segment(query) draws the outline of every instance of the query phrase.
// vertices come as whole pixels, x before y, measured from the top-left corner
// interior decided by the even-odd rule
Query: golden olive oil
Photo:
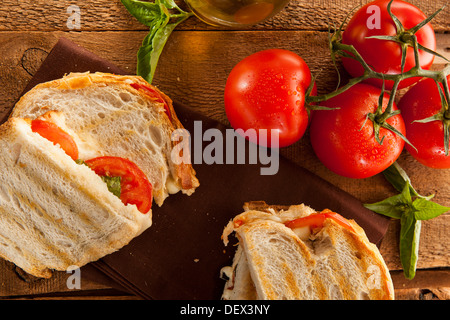
[[[205,22],[212,25],[219,26],[237,27],[246,26],[258,23],[266,19],[271,17],[285,7],[289,0],[185,0],[194,14],[200,19]]]

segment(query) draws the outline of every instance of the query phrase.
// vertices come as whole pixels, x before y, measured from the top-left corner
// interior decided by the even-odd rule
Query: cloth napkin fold
[[[261,175],[260,169],[269,166],[261,164],[193,164],[201,185],[192,196],[187,196],[180,193],[169,196],[161,207],[153,205],[153,225],[142,234],[120,250],[82,268],[82,275],[135,294],[145,299],[180,299],[192,300],[196,299],[211,300],[220,298],[225,283],[220,277],[220,270],[223,266],[230,265],[235,251],[234,245],[224,246],[221,237],[225,225],[236,215],[241,213],[244,202],[262,200],[269,204],[286,205],[304,203],[318,210],[328,208],[356,221],[364,228],[371,242],[378,244],[387,230],[389,220],[364,208],[359,200],[303,168],[280,156],[278,172],[274,175]],[[71,72],[100,71],[125,75],[124,71],[67,39],[61,38],[49,54],[40,68],[28,84],[24,93],[39,83],[52,80]],[[226,132],[229,128],[182,105],[175,102],[174,107],[180,120],[191,135],[191,141],[202,141],[202,150],[212,142],[203,140],[203,135],[206,130],[215,128],[222,132],[225,146],[227,139]],[[194,121],[201,121],[202,130],[194,130]],[[248,156],[249,146],[246,142],[246,153]]]

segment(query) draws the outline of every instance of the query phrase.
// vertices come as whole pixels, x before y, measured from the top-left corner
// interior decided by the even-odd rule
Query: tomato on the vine
[[[342,41],[344,44],[353,45],[365,61],[374,71],[386,74],[401,74],[402,51],[399,43],[390,40],[372,39],[366,37],[379,36],[393,36],[397,34],[396,27],[388,12],[387,7],[390,0],[377,0],[367,4],[358,10],[349,22],[342,36]],[[405,29],[411,29],[427,18],[420,9],[409,3],[398,0],[392,2],[391,11],[399,20]],[[436,50],[436,40],[434,30],[429,22],[415,33],[419,44],[434,51]],[[363,75],[364,70],[359,62],[351,58],[342,57],[342,62],[344,67],[354,78]],[[422,69],[429,69],[433,62],[435,56],[422,50],[419,50],[419,61]],[[414,50],[410,45],[407,50],[404,68],[405,72],[410,70],[415,65]],[[421,78],[413,77],[400,81],[399,88],[404,88],[418,81]],[[381,87],[382,83],[382,79],[367,79],[370,83]],[[385,82],[386,88],[391,89],[394,82],[390,80]]]
[[[252,129],[256,130],[256,137],[247,137],[250,141],[265,146],[272,146],[270,138],[263,136],[261,129],[266,129],[269,136],[272,130],[278,131],[280,148],[294,143],[302,137],[308,125],[308,115],[305,105],[305,94],[311,82],[311,73],[305,61],[295,53],[284,49],[268,49],[253,54],[245,58],[236,65],[229,74],[225,87],[224,100],[226,113],[231,126],[235,129],[241,129],[245,131]],[[315,94],[314,88],[311,94]]]
[[[442,112],[442,105],[439,90],[434,80],[429,78],[421,81],[408,90],[408,91],[401,99],[398,104],[405,122],[406,130],[406,136],[415,149],[406,144],[406,148],[413,157],[426,166],[434,168],[450,168],[450,155],[445,155],[444,138],[444,124],[445,120],[450,126],[450,117],[443,112],[443,120],[437,120],[424,123],[416,122],[419,120],[424,120]],[[448,76],[446,81],[450,84],[450,76]]]
[[[332,171],[340,175],[352,178],[365,178],[370,177],[381,172],[395,162],[401,153],[405,143],[402,138],[390,130],[380,127],[379,136],[382,144],[375,140],[373,121],[367,118],[370,113],[375,114],[378,104],[378,100],[381,94],[381,89],[367,84],[356,84],[342,93],[320,104],[333,110],[315,110],[310,124],[310,137],[312,146],[319,160]],[[405,136],[405,126],[401,115],[397,114],[389,118],[385,121]],[[383,112],[388,104],[389,97],[385,92],[383,99]],[[395,103],[392,111],[398,110]]]

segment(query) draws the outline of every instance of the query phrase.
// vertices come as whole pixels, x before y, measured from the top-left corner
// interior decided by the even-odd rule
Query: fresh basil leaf
[[[151,27],[154,23],[156,21],[160,20],[161,16],[161,12],[160,7],[158,4],[150,2],[133,0],[121,0],[122,4],[126,7],[130,14],[131,14],[141,23],[147,26]]]
[[[147,36],[138,52],[137,70],[137,74],[145,79],[148,83],[152,82],[153,78],[159,58],[166,43],[171,33],[179,23],[171,23],[163,26],[159,26],[156,28],[154,28],[155,32],[151,31]]]
[[[116,196],[120,198],[121,192],[121,177],[118,176],[114,177],[104,176],[100,176],[102,180],[107,184],[108,190]],[[89,167],[87,163],[83,160],[82,159],[78,159],[74,161],[79,165],[85,165]]]
[[[402,192],[403,189],[406,182],[409,182],[410,188],[410,195],[424,198],[428,200],[432,199],[434,196],[433,194],[429,196],[423,196],[419,194],[413,187],[410,179],[407,174],[400,166],[397,162],[396,162],[382,172],[384,176],[392,185],[397,191]]]
[[[137,75],[143,77],[147,82],[151,83],[157,64],[158,60],[163,48],[160,50],[155,50],[154,41],[156,37],[158,32],[166,27],[160,24],[164,24],[166,25],[170,18],[167,15],[166,20],[158,22],[150,31],[144,39],[142,44],[138,51],[137,56]]]
[[[406,210],[411,210],[412,202],[410,192],[410,186],[407,180],[406,183],[401,194],[396,195],[379,202],[371,204],[364,204],[365,207],[377,213],[396,219],[400,219]]]
[[[414,200],[413,205],[416,211],[415,212],[415,218],[418,220],[428,220],[436,217],[446,212],[450,211],[450,207],[446,207],[438,204],[434,202],[421,198],[416,198],[418,199]]]
[[[85,162],[85,161],[81,159],[77,159],[76,161],[75,159],[76,164],[80,165],[84,165],[88,166]]]
[[[380,214],[396,219],[400,219],[404,211],[404,206],[406,205],[404,201],[404,197],[400,194],[395,196],[391,197],[379,202],[371,204],[364,204],[364,207],[368,208],[368,209]]]
[[[405,171],[396,163],[398,162],[394,162],[394,163],[382,172],[385,177],[393,186],[397,191],[402,192],[404,185],[407,181],[411,184],[410,179],[407,175]],[[415,195],[416,194],[415,190],[411,187],[412,191],[411,194]]]
[[[158,61],[164,47],[170,35],[176,26],[192,15],[192,12],[186,12],[179,8],[173,0],[155,0],[155,2],[150,2],[134,0],[121,0],[124,5],[131,14],[139,21],[150,28],[148,35],[144,39],[137,55],[137,74],[145,79],[148,83],[152,82]],[[175,11],[173,14],[169,10]]]
[[[414,210],[409,210],[403,214],[401,220],[400,240],[399,242],[400,258],[403,268],[404,274],[407,279],[413,279],[415,275],[418,258],[419,245],[421,228],[421,221],[415,219]]]
[[[108,190],[116,196],[120,198],[121,192],[121,177],[118,176],[114,177],[105,176],[101,176],[102,180],[107,184]]]
[[[160,0],[158,1],[169,9],[176,9],[181,11],[181,10],[173,0]]]
[[[435,196],[433,195],[426,197],[420,195],[411,185],[411,180],[403,169],[396,163],[395,163],[383,172],[386,179],[401,193],[382,201],[372,204],[364,204],[365,207],[373,211],[393,218],[400,219],[401,226],[399,244],[400,254],[400,258],[403,268],[405,277],[412,280],[415,276],[418,257],[419,246],[421,227],[421,220],[427,220],[436,217],[445,212],[450,211],[450,207],[444,207],[429,200]],[[413,202],[412,197],[416,197]]]

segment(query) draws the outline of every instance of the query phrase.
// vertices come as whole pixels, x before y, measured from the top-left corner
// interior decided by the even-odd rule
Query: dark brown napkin
[[[262,200],[269,204],[286,205],[304,203],[318,210],[328,208],[356,221],[364,228],[370,240],[374,243],[379,243],[387,229],[389,220],[364,208],[357,199],[281,156],[277,175],[260,175],[260,168],[269,165],[233,164],[193,164],[201,185],[191,197],[178,193],[167,198],[162,207],[153,206],[153,226],[120,250],[97,261],[83,268],[82,276],[98,277],[98,281],[114,280],[121,288],[147,299],[219,299],[224,286],[224,281],[220,279],[220,268],[231,263],[235,248],[231,245],[224,247],[221,237],[224,226],[236,215],[242,212],[242,207],[245,202]],[[66,39],[62,38],[51,51],[41,67],[27,86],[26,92],[38,83],[58,78],[69,72],[99,71],[123,74],[122,70]],[[201,121],[203,132],[210,128],[216,128],[222,131],[225,140],[227,127],[195,112],[188,107],[175,103],[174,107],[180,120],[191,135],[192,142],[200,139],[193,130],[194,121]],[[95,269],[99,270],[103,273],[100,277]],[[206,140],[203,147],[212,143]]]

